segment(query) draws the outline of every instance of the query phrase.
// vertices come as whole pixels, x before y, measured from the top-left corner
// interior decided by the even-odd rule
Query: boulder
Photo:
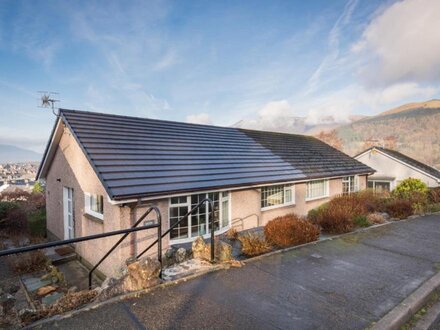
[[[22,322],[26,324],[31,322],[34,321],[37,316],[38,313],[37,312],[35,309],[25,308],[18,311],[18,316]]]
[[[177,249],[176,253],[175,254],[175,259],[177,263],[180,263],[186,260],[187,256],[187,253],[186,249],[181,247],[182,248]]]
[[[207,260],[210,261],[211,259],[211,244],[206,244],[202,237],[200,236],[192,243],[192,249],[193,257],[197,259]],[[219,262],[223,262],[228,261],[232,259],[232,246],[220,240],[215,240],[214,246],[215,260]]]
[[[156,260],[145,256],[137,261],[130,261],[127,266],[127,273],[118,279],[113,279],[111,278],[107,280],[102,284],[97,300],[102,301],[114,296],[129,292],[131,292],[146,289],[160,283],[160,279],[159,277],[161,269],[160,263]]]

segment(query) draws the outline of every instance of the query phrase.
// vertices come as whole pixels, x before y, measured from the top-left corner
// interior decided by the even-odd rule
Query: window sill
[[[102,224],[104,223],[104,220],[92,215],[88,213],[84,213],[83,216],[89,220]]]
[[[316,201],[317,200],[326,199],[330,197],[329,195],[324,195],[326,196],[321,196],[308,199],[305,199],[306,202]]]
[[[277,205],[271,206],[261,208],[261,211],[266,211],[280,208],[292,206],[295,206],[295,202],[292,202],[290,203],[281,204]]]

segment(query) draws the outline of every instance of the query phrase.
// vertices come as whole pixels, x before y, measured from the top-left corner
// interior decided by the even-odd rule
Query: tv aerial
[[[41,95],[40,97],[41,105],[38,107],[43,108],[51,108],[52,111],[54,115],[58,117],[59,115],[58,108],[55,107],[55,103],[60,101],[53,96],[58,95],[60,94],[56,92],[40,91],[37,92]]]

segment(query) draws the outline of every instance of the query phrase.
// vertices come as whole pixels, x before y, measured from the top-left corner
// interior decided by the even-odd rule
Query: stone
[[[166,250],[165,254],[165,258],[169,259],[174,258],[174,255],[176,251],[174,248],[170,248]]]
[[[37,312],[35,309],[25,308],[18,311],[18,316],[23,323],[28,323],[35,319],[36,315],[37,317]]]
[[[1,297],[0,295],[0,305],[2,308],[4,313],[7,313],[14,307],[15,303],[15,299],[12,295],[8,293],[4,293]]]
[[[64,295],[62,292],[54,292],[52,293],[47,295],[42,298],[41,302],[45,305],[50,305],[54,303]]]
[[[186,260],[187,254],[187,253],[186,249],[181,247],[182,248],[177,249],[176,253],[175,254],[175,259],[177,263],[180,263]]]
[[[39,288],[36,292],[37,296],[41,297],[53,292],[56,291],[57,288],[51,285],[50,285]]]
[[[9,293],[10,294],[15,294],[20,288],[20,286],[15,284],[13,284],[9,285],[6,289],[5,287],[5,291]]]
[[[383,220],[388,220],[390,219],[390,215],[386,212],[380,212],[379,214],[385,219]]]
[[[99,293],[97,300],[102,301],[114,296],[125,293],[146,289],[160,283],[160,279],[159,277],[161,269],[161,265],[157,260],[145,257],[127,264],[127,273],[118,279],[112,279],[106,280],[98,291]]]
[[[211,244],[206,244],[203,239],[200,235],[192,244],[192,249],[193,257],[197,259],[207,260],[210,261],[211,259]],[[214,255],[216,261],[223,262],[228,261],[232,259],[232,246],[220,240],[215,240],[215,244],[214,249],[215,257]]]

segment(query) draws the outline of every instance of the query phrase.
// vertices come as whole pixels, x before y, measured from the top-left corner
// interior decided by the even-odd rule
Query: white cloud
[[[440,77],[440,22],[439,18],[440,8],[440,0],[408,0],[397,2],[387,8],[379,15],[374,18],[364,31],[362,37],[352,48],[355,56],[362,56],[367,59],[359,74],[368,84],[373,85],[380,83],[384,85],[392,83],[407,81],[438,81]]]
[[[408,99],[425,100],[431,98],[439,91],[438,89],[430,86],[424,87],[419,86],[417,83],[398,83],[390,86],[381,91],[380,96],[380,102],[383,104],[390,104],[402,101]]]
[[[199,113],[201,114],[196,114],[188,115],[186,118],[186,122],[190,123],[199,124],[204,124],[208,125],[212,124],[211,118],[210,118],[209,114],[205,113]]]

